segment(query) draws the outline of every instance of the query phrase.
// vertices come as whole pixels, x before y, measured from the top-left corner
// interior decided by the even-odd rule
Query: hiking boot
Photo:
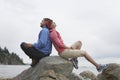
[[[98,72],[102,72],[104,70],[108,67],[108,64],[101,65],[100,63],[100,65],[97,69]]]
[[[40,60],[32,59],[31,67],[34,67],[39,61]]]
[[[72,58],[70,61],[72,62],[75,69],[78,69],[78,62],[77,58]]]

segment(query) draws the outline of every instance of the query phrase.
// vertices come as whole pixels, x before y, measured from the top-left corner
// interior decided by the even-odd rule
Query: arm
[[[51,31],[53,32],[50,32],[50,37],[53,43],[59,47],[62,48],[67,48],[67,49],[71,47],[66,46],[63,42],[63,40],[62,40],[60,35],[58,35],[60,34],[55,31]]]
[[[23,45],[27,48],[33,47],[32,46],[32,44],[31,43],[27,43]]]
[[[39,32],[39,37],[37,43],[34,43],[33,46],[38,46],[40,48],[45,47],[45,45],[46,45],[49,34],[49,32],[45,30],[41,30],[40,34]]]

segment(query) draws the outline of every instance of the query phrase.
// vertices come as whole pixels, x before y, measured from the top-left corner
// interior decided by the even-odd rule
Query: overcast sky
[[[37,41],[38,34],[41,29],[39,26],[40,21],[45,17],[51,18],[55,21],[57,25],[57,29],[61,34],[65,43],[69,46],[73,43],[78,40],[81,40],[83,44],[82,49],[87,51],[93,58],[98,58],[115,57],[120,58],[120,1],[118,0],[0,0],[0,45],[2,48],[6,46],[10,51],[10,52],[14,52],[18,54],[24,61],[25,63],[30,62],[30,60],[24,53],[20,48],[20,46],[19,46],[21,42],[26,42],[33,43]],[[57,55],[57,53],[53,47],[53,50],[52,55]]]

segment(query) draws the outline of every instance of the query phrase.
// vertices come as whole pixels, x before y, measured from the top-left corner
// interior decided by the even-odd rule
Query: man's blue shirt
[[[52,50],[52,43],[50,39],[50,35],[49,30],[48,28],[44,26],[40,32],[39,34],[37,43],[34,43],[33,45],[38,51],[42,52],[47,55],[48,54],[50,54]]]

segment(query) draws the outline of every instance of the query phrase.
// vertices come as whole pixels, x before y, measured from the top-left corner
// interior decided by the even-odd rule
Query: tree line
[[[15,53],[14,52],[10,53],[8,49],[6,47],[2,48],[0,46],[0,64],[7,65],[23,65],[24,64],[22,59]]]

